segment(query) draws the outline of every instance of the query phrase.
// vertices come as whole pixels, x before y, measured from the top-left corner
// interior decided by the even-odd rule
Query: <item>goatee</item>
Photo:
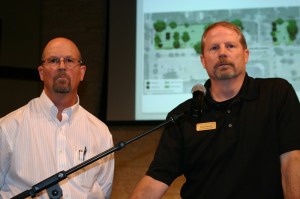
[[[53,88],[54,92],[59,93],[69,93],[71,90],[71,85],[70,81],[71,82],[69,77],[64,73],[60,73],[54,77],[54,81]]]

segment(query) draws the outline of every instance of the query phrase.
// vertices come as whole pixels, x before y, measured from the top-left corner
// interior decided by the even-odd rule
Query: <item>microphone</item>
[[[191,91],[193,95],[193,97],[191,101],[190,108],[190,113],[192,122],[196,123],[201,115],[202,111],[203,100],[206,93],[206,88],[201,84],[196,84],[192,89]]]

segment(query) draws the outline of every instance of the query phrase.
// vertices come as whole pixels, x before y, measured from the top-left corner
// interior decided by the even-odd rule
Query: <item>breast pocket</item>
[[[78,184],[82,187],[89,190],[93,187],[93,185],[97,179],[98,176],[100,171],[100,167],[99,160],[97,161],[92,163],[86,166],[79,171],[79,175],[75,176],[75,180],[77,184]],[[80,158],[78,152],[76,152],[74,156],[75,160],[76,163],[77,161],[77,165],[83,162],[83,160],[85,160],[85,161],[97,155],[97,154],[87,152],[84,157],[84,159],[81,156]]]

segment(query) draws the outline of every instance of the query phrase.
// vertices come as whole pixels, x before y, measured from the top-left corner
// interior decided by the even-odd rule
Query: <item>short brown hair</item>
[[[206,28],[202,36],[201,43],[201,54],[205,53],[204,52],[204,49],[205,45],[204,40],[208,32],[214,28],[220,26],[227,28],[228,28],[235,31],[240,37],[240,42],[244,50],[245,49],[249,48],[247,46],[246,40],[242,32],[239,27],[235,25],[232,23],[225,21],[219,21],[221,22],[217,22],[210,25]]]

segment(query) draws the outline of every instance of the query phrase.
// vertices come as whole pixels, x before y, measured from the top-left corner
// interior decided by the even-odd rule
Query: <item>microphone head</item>
[[[203,97],[206,93],[206,88],[201,84],[198,84],[194,85],[191,91],[192,93],[193,94],[198,91],[202,93],[203,93]]]
[[[197,84],[192,88],[191,92],[192,90],[193,97],[190,104],[190,113],[192,122],[194,123],[198,122],[201,116],[202,110],[203,100],[206,93],[206,89],[203,85],[199,84]]]

